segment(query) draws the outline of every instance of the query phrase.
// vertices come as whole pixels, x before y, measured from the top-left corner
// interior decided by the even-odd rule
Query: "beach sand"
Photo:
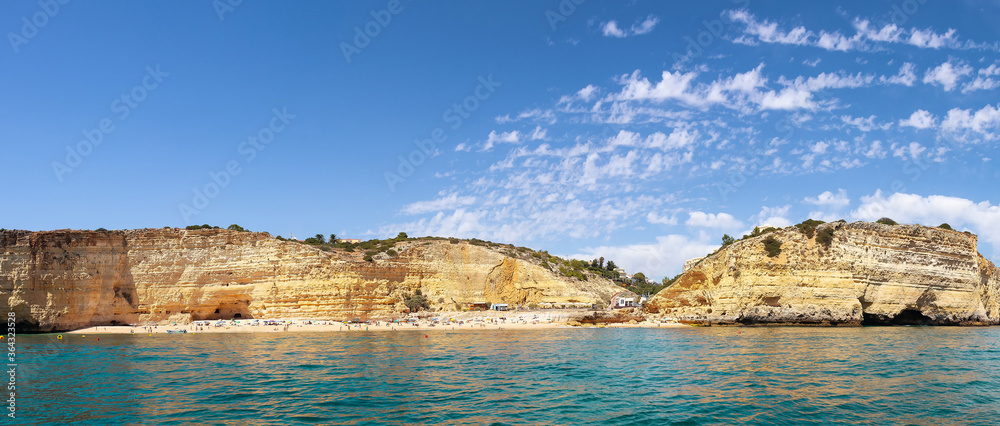
[[[571,316],[563,312],[556,313],[529,311],[525,312],[439,312],[421,319],[411,318],[412,322],[381,320],[371,320],[368,324],[348,323],[330,320],[302,319],[262,319],[220,320],[200,321],[187,324],[178,323],[125,326],[102,326],[86,328],[67,332],[73,334],[143,334],[166,333],[170,330],[183,330],[187,333],[255,333],[312,332],[391,331],[420,330],[424,331],[447,330],[510,330],[566,328],[688,327],[675,322],[644,321],[636,324],[616,323],[596,325],[571,326],[566,323]],[[265,321],[277,322],[277,325],[264,325]]]

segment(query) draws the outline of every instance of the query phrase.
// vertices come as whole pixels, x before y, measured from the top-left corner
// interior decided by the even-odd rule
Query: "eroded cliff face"
[[[447,241],[411,240],[397,244],[398,257],[367,262],[346,253],[326,252],[299,243],[279,241],[263,233],[210,230],[151,229],[103,232],[81,231],[0,231],[0,302],[16,314],[19,328],[28,331],[50,331],[76,329],[88,326],[238,318],[286,318],[343,319],[394,318],[406,312],[402,297],[421,289],[433,309],[454,310],[470,303],[485,302],[518,305],[547,302],[559,304],[605,304],[620,288],[605,280],[581,281],[555,274],[537,264],[507,256],[495,250],[465,243],[451,244]]]
[[[1000,323],[1000,283],[997,268],[978,253],[976,235],[914,225],[886,225],[875,223],[835,223],[819,225],[812,239],[793,226],[768,234],[782,242],[780,256],[768,257],[763,244],[764,236],[741,241],[724,248],[688,269],[676,282],[653,297],[646,308],[652,313],[659,313],[692,323],[713,324],[861,325],[878,324],[992,325]],[[833,229],[833,239],[827,248],[815,238],[826,228]]]

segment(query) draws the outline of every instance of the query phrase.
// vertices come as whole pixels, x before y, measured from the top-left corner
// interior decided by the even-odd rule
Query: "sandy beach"
[[[427,331],[444,330],[513,330],[563,328],[688,327],[675,322],[645,321],[633,324],[623,323],[568,325],[569,315],[563,312],[554,313],[530,311],[526,312],[440,312],[431,317],[418,318],[414,317],[396,320],[373,320],[359,323],[330,320],[302,319],[254,319],[197,321],[186,324],[179,323],[157,324],[138,324],[130,326],[98,326],[66,332],[72,334],[147,334],[176,332],[193,333],[254,333],[388,331],[421,330]]]

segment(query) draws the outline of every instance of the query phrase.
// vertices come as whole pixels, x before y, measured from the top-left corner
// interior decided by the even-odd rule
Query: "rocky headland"
[[[622,288],[603,278],[589,275],[583,280],[562,275],[557,264],[548,263],[548,257],[513,246],[444,239],[406,239],[392,243],[392,248],[364,260],[360,253],[334,249],[326,250],[298,242],[280,240],[263,233],[209,229],[189,230],[168,228],[115,231],[0,231],[0,303],[16,315],[18,329],[31,332],[60,331],[94,326],[178,322],[240,318],[289,318],[343,320],[392,319],[407,314],[407,298],[419,293],[426,299],[429,311],[455,311],[476,303],[506,303],[512,306],[535,304],[557,306],[603,306]]]
[[[788,227],[730,244],[689,266],[672,285],[658,292],[645,307],[649,313],[675,318],[686,323],[705,325],[994,325],[1000,323],[1000,281],[997,268],[977,251],[977,237],[972,234],[917,225],[892,225],[866,222],[846,223],[841,221],[810,227]]]

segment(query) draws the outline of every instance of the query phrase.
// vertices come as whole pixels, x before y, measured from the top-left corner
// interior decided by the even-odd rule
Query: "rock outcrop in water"
[[[239,318],[277,318],[358,319],[399,317],[406,310],[403,297],[421,290],[433,309],[453,310],[469,303],[483,302],[516,304],[547,303],[570,305],[604,304],[622,288],[598,277],[582,281],[557,274],[530,259],[520,258],[516,249],[505,246],[488,247],[449,240],[409,240],[395,244],[396,257],[378,256],[372,263],[360,259],[360,255],[336,250],[326,252],[301,243],[280,241],[265,233],[212,230],[149,229],[118,231],[0,231],[0,303],[14,312],[20,329],[27,331],[59,331],[101,325]]]
[[[820,225],[811,238],[794,226],[738,242],[723,248],[687,269],[673,284],[656,294],[646,307],[649,312],[675,317],[684,322],[700,324],[798,325],[925,324],[932,325],[994,325],[1000,323],[1000,280],[997,268],[977,252],[977,237],[971,234],[916,225],[894,225],[834,222]],[[763,243],[769,236],[781,242],[779,256],[769,257]],[[832,236],[826,245],[819,235]]]

